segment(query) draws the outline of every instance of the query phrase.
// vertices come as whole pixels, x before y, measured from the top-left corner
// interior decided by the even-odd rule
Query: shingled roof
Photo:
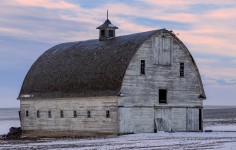
[[[31,67],[24,80],[18,99],[35,98],[56,98],[73,97],[96,96],[118,96],[126,70],[133,56],[144,41],[154,34],[164,30],[168,31],[164,29],[150,31],[123,36],[120,36],[110,40],[100,41],[98,39],[60,44],[53,47],[48,50],[41,55]]]

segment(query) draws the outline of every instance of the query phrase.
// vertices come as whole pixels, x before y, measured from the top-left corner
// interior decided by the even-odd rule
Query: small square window
[[[165,89],[159,89],[159,103],[167,103],[167,90]]]
[[[52,118],[52,116],[51,111],[48,111],[48,118]]]
[[[91,118],[91,111],[87,111],[87,118]]]
[[[40,111],[38,109],[37,114],[37,118],[40,118]]]
[[[26,111],[26,117],[30,116],[29,115],[29,111]]]
[[[110,111],[108,110],[106,110],[106,118],[110,118]]]
[[[73,111],[73,114],[74,118],[77,118],[77,111]]]
[[[64,118],[64,114],[63,110],[60,110],[60,117],[63,118]]]

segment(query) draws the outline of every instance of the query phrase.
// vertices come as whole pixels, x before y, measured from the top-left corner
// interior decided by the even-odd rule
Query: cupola
[[[99,40],[107,40],[111,39],[115,37],[115,29],[118,29],[118,27],[117,27],[111,23],[111,22],[108,18],[108,9],[107,12],[107,18],[105,22],[101,25],[96,28],[97,29],[99,29]]]

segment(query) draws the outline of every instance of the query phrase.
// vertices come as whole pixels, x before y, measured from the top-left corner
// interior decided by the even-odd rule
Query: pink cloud
[[[18,4],[27,6],[31,6],[42,7],[54,9],[69,9],[77,7],[74,4],[70,3],[60,0],[15,0]]]

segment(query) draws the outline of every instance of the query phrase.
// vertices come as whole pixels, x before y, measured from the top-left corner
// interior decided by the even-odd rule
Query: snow
[[[20,127],[20,121],[18,120],[0,120],[0,135],[7,134],[9,131],[10,127]]]
[[[108,24],[108,27],[116,27],[112,24]]]
[[[34,149],[55,149],[64,150],[72,149],[70,150],[79,149],[88,149],[86,150],[95,149],[112,149],[110,150],[117,149],[223,149],[236,149],[236,134],[233,132],[212,132],[208,133],[202,132],[182,132],[170,133],[163,132],[159,133],[148,133],[125,135],[116,137],[104,138],[77,139],[43,139],[36,141],[31,141],[20,143],[13,142],[5,143],[1,143],[0,139],[0,149],[2,148],[15,149],[13,148]]]
[[[231,124],[227,125],[221,125],[209,126],[204,128],[205,130],[220,131],[236,131],[236,124]]]
[[[21,95],[21,97],[25,98],[29,98],[34,96],[29,94],[23,94],[25,95]]]

